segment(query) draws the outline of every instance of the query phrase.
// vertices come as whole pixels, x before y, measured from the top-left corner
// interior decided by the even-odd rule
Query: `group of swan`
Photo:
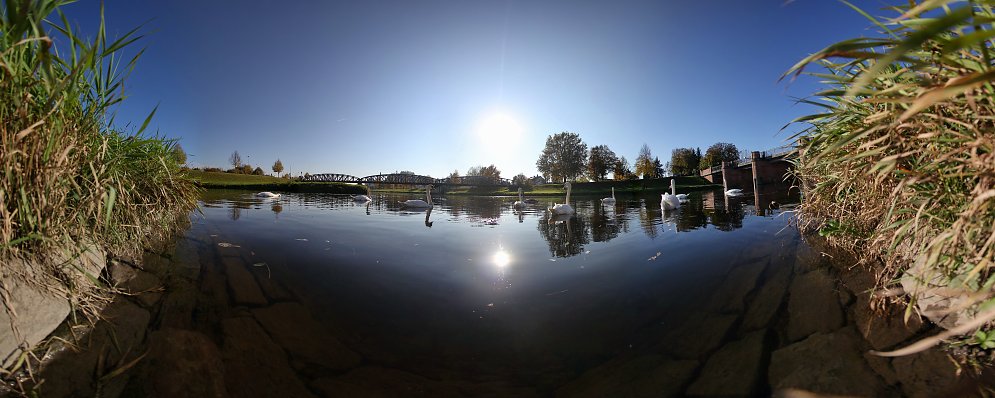
[[[673,210],[679,208],[683,203],[687,203],[689,199],[686,194],[676,194],[676,185],[675,180],[671,179],[671,193],[667,193],[661,194],[661,208],[664,210]]]

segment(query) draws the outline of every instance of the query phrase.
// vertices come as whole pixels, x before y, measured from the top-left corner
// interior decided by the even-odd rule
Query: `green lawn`
[[[207,172],[196,170],[188,170],[187,175],[203,188],[230,189],[243,189],[298,192],[321,192],[345,194],[367,194],[366,188],[361,185],[331,182],[301,182],[283,178],[261,175],[250,175],[219,172]]]

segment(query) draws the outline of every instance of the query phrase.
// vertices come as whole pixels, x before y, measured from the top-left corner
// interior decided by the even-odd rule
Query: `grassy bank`
[[[811,125],[800,134],[800,156],[796,173],[803,185],[802,226],[827,238],[831,244],[856,252],[865,264],[875,264],[879,286],[895,287],[904,276],[910,315],[918,302],[937,296],[955,297],[964,294],[975,302],[990,300],[995,282],[995,128],[995,86],[991,48],[993,9],[985,3],[957,1],[949,2],[925,2],[911,11],[895,11],[894,19],[870,20],[882,31],[879,37],[860,38],[834,44],[801,61],[788,74],[800,73],[806,65],[819,64],[825,69],[814,74],[827,85],[808,102],[823,108],[822,113],[798,119]],[[993,318],[995,314],[987,310],[982,317]],[[971,308],[971,302],[961,302],[962,308]],[[973,306],[971,313],[984,309]]]
[[[610,195],[613,187],[616,193],[627,193],[662,192],[670,190],[670,177],[657,179],[618,181],[608,181],[581,183],[572,183],[572,195]],[[494,196],[517,195],[517,187],[472,187],[461,186],[447,188],[445,192],[448,195],[471,195]],[[722,186],[712,184],[702,177],[684,176],[676,178],[678,192],[685,192],[718,188]],[[561,196],[566,194],[562,184],[545,184],[524,188],[525,194],[529,196]],[[413,188],[400,189],[373,189],[378,192],[392,192],[411,193],[424,192],[423,188]]]
[[[215,172],[207,172],[196,170],[185,171],[185,175],[201,187],[213,189],[240,189],[264,191],[303,192],[316,192],[342,194],[367,194],[367,189],[361,185],[332,182],[303,182],[263,175],[252,175]]]
[[[139,38],[132,32],[113,40],[106,37],[102,20],[93,38],[82,38],[57,9],[69,1],[6,1],[0,15],[0,165],[0,274],[0,297],[9,322],[0,327],[13,329],[19,352],[11,355],[21,360],[1,372],[4,378],[23,377],[14,372],[28,365],[29,351],[40,337],[19,334],[17,325],[44,323],[43,317],[28,314],[40,304],[66,301],[75,314],[95,316],[109,289],[99,278],[99,271],[85,271],[78,259],[85,249],[97,257],[140,258],[142,251],[168,238],[184,224],[196,201],[197,188],[181,175],[174,142],[144,131],[152,116],[142,122],[137,130],[118,129],[113,122],[112,107],[121,103],[125,79],[137,61],[136,51],[123,55],[122,51]],[[15,286],[26,286],[37,292],[27,296]],[[61,26],[48,21],[63,21]]]

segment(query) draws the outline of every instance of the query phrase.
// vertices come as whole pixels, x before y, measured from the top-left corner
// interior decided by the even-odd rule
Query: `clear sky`
[[[268,169],[278,157],[293,174],[332,172],[360,176],[406,170],[439,178],[478,165],[496,164],[504,177],[539,174],[534,166],[548,136],[563,131],[578,133],[589,147],[603,144],[633,162],[643,142],[665,163],[675,147],[707,147],[716,142],[732,142],[742,150],[762,150],[781,145],[791,133],[778,130],[794,117],[813,112],[809,107],[794,104],[792,97],[809,95],[818,87],[809,79],[778,83],[779,76],[801,58],[838,40],[875,33],[867,20],[840,2],[830,0],[538,1],[447,1],[417,0],[334,1],[104,0],[110,35],[121,34],[144,22],[146,52],[129,80],[126,103],[118,111],[118,121],[139,124],[153,107],[160,105],[149,129],[180,140],[193,166],[227,167],[228,154],[237,149],[245,162]],[[85,0],[64,7],[70,19],[90,29],[98,17],[99,1]],[[853,2],[875,15],[895,15],[882,9],[894,0],[858,0]]]

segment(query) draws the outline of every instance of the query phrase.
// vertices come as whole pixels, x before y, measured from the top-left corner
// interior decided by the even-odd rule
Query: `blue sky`
[[[665,163],[674,147],[707,147],[716,142],[732,142],[742,150],[761,150],[781,145],[789,133],[777,131],[788,121],[813,109],[795,104],[792,97],[809,95],[818,87],[813,81],[777,82],[780,75],[801,58],[833,42],[852,37],[875,34],[867,20],[840,2],[827,0],[603,1],[189,1],[105,0],[110,35],[121,34],[144,22],[145,37],[138,46],[148,48],[128,82],[126,103],[118,109],[117,121],[139,125],[153,107],[160,106],[149,129],[180,140],[192,165],[226,167],[229,154],[238,149],[244,161],[268,169],[278,157],[293,174],[331,172],[360,176],[404,170],[440,177],[478,165],[495,164],[505,177],[537,174],[535,164],[547,136],[563,131],[578,133],[589,147],[604,144],[633,162],[643,142]],[[99,15],[99,1],[85,0],[64,7],[71,20],[90,30]],[[877,0],[853,1],[875,15],[894,15],[882,10],[889,2]]]

